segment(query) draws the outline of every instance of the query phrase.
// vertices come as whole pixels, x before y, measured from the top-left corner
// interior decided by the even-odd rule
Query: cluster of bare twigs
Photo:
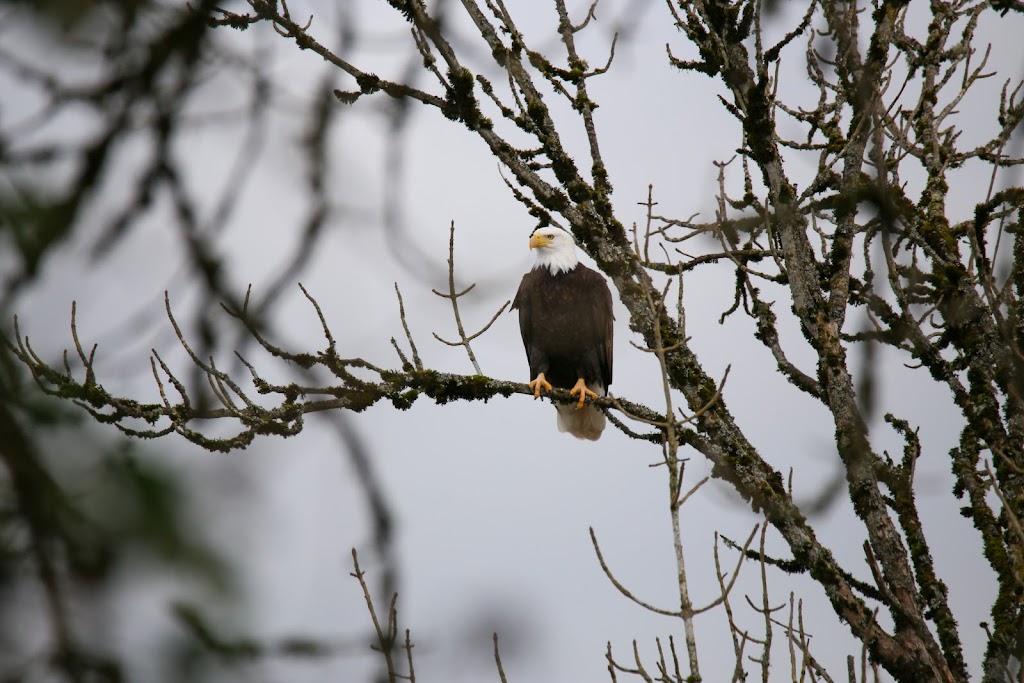
[[[223,662],[250,661],[269,656],[325,657],[343,654],[364,654],[365,643],[328,643],[306,638],[290,638],[271,647],[252,638],[226,638],[218,634],[195,605],[177,604],[174,611],[179,623],[205,648]],[[381,612],[374,598],[366,573],[360,566],[357,550],[352,548],[353,578],[357,581],[364,598],[373,632],[369,650],[379,656],[383,666],[383,674],[387,683],[402,681],[416,682],[413,650],[415,646],[410,629],[404,629],[404,638],[400,638],[398,622],[398,593],[389,595],[385,611]],[[506,681],[498,647],[498,634],[493,634],[494,654],[497,668],[502,681]]]
[[[887,419],[908,441],[902,464],[874,451],[867,437],[864,407],[857,406],[845,358],[854,345],[878,343],[905,353],[950,390],[966,422],[960,446],[952,451],[957,495],[970,501],[965,510],[981,531],[998,575],[1000,614],[1009,630],[991,639],[985,675],[996,681],[1012,675],[1005,662],[1023,645],[1019,574],[1024,570],[1024,553],[1014,524],[1024,506],[1019,466],[1024,425],[1024,358],[1019,323],[1024,312],[1018,281],[1022,258],[1016,238],[1013,256],[1006,254],[1008,235],[1019,228],[1024,197],[1018,186],[995,192],[999,171],[1024,164],[1022,157],[1005,154],[1007,142],[1024,120],[1023,82],[1006,79],[1002,86],[991,139],[962,150],[953,121],[965,99],[989,72],[989,49],[974,63],[976,30],[986,3],[935,3],[926,43],[913,37],[906,27],[908,12],[894,3],[877,3],[869,50],[864,55],[856,42],[861,23],[854,7],[841,3],[811,4],[800,26],[775,47],[761,47],[758,4],[732,6],[729,14],[715,16],[710,9],[718,3],[686,3],[673,16],[690,41],[700,48],[703,62],[673,61],[681,69],[722,76],[735,97],[727,107],[743,127],[743,196],[731,199],[725,187],[725,164],[720,164],[718,216],[709,224],[657,216],[658,225],[634,244],[646,268],[671,275],[728,259],[736,271],[735,298],[722,319],[741,309],[757,323],[757,338],[772,352],[779,370],[792,384],[826,405],[835,417],[839,446],[854,503],[870,537],[864,552],[878,590],[850,587],[887,606],[900,626],[901,643],[886,641],[870,622],[847,611],[852,623],[880,660],[896,662],[909,643],[935,679],[952,680],[967,676],[960,643],[946,599],[946,585],[937,577],[913,496],[914,463],[921,450],[908,424],[888,415]],[[808,31],[806,53],[807,75],[820,92],[816,108],[791,108],[778,98],[780,53],[818,13],[827,31]],[[781,345],[775,314],[762,291],[780,284],[788,287],[803,334],[819,359],[816,373],[802,371]],[[990,185],[967,221],[952,223],[945,193],[958,167],[988,165]],[[689,259],[682,264],[651,258],[655,245],[664,247],[711,235],[722,248],[708,253],[675,252]],[[786,172],[786,154],[816,155],[817,172],[799,193]],[[807,140],[783,140],[775,128],[774,111],[803,124]],[[849,309],[863,308],[872,328],[864,333],[843,331]],[[983,451],[999,452],[1010,443],[1015,455],[998,461],[1003,475],[981,467]],[[982,501],[987,490],[999,492],[1009,485],[1019,495],[1001,498],[998,514]],[[755,40],[753,56],[721,28],[748,30]],[[909,177],[924,179],[918,198],[908,191]],[[837,56],[825,57],[818,43],[826,35]],[[753,190],[759,180],[768,190],[763,200]],[[872,216],[857,209],[865,201],[877,209]],[[833,603],[841,614],[846,600],[833,593]],[[902,668],[892,662],[887,668],[899,678]],[[729,209],[746,214],[734,220],[726,216]],[[931,607],[926,612],[914,605],[922,600]],[[870,394],[861,403],[871,410]]]
[[[591,540],[603,571],[618,591],[645,610],[682,620],[687,664],[681,667],[674,636],[668,638],[668,656],[661,640],[657,639],[656,675],[645,666],[636,641],[632,643],[633,664],[626,665],[615,659],[611,642],[607,648],[606,657],[610,676],[615,682],[618,673],[630,674],[650,682],[678,683],[703,680],[700,670],[694,617],[720,607],[726,614],[735,657],[732,681],[744,681],[747,677],[746,663],[759,665],[763,680],[768,680],[771,660],[773,629],[781,628],[789,643],[790,667],[793,680],[832,680],[825,669],[810,652],[810,637],[803,627],[802,600],[794,607],[794,594],[790,593],[788,623],[779,622],[772,616],[787,605],[770,606],[767,567],[778,562],[764,555],[768,523],[761,525],[759,552],[749,550],[759,528],[755,526],[742,546],[726,541],[738,552],[736,565],[730,574],[722,571],[717,532],[713,554],[720,594],[701,607],[694,607],[689,594],[681,519],[683,505],[710,480],[706,476],[688,489],[682,489],[687,459],[679,456],[679,448],[685,439],[685,431],[720,400],[729,374],[728,368],[705,405],[689,417],[680,409],[681,421],[645,422],[658,428],[662,438],[662,463],[669,471],[669,504],[680,604],[679,610],[666,610],[639,599],[617,579],[607,565],[592,528]],[[674,241],[666,232],[668,227],[681,225],[654,214],[653,188],[649,187],[647,200],[640,205],[646,208],[645,227],[642,234],[634,223],[632,230],[633,248],[638,260],[649,264],[650,249],[655,239],[667,261],[655,270],[672,273],[659,293],[644,285],[647,302],[654,319],[661,320],[671,285],[677,284],[675,316],[685,334],[685,311],[683,305],[683,287],[685,268],[678,268],[670,262],[665,243]],[[749,607],[764,618],[763,636],[759,637],[739,625],[729,599],[745,559],[753,559],[759,563],[761,575],[761,598],[759,606],[746,596]],[[659,322],[654,329],[654,344],[649,348],[633,344],[639,350],[650,353],[658,359],[667,416],[674,415],[672,386],[666,356],[688,340],[684,338],[671,347],[665,347]],[[720,215],[715,230],[726,251],[710,255],[713,259],[726,258],[743,267],[722,237],[725,220],[723,177],[720,173]],[[760,654],[756,657],[747,653],[750,645],[759,648]],[[661,227],[654,228],[655,221],[661,221]]]

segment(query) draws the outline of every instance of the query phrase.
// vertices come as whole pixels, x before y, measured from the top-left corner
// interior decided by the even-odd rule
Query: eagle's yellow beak
[[[531,250],[535,248],[539,248],[545,246],[550,243],[550,239],[539,233],[534,233],[531,237],[529,243],[529,247]]]

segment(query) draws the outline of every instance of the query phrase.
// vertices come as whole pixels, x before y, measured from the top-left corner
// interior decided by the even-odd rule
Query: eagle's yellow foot
[[[584,379],[581,377],[570,391],[570,395],[574,395],[579,394],[579,399],[576,407],[581,410],[584,405],[585,400],[588,396],[595,399],[600,397],[599,395],[587,388]]]
[[[528,386],[534,390],[534,397],[535,399],[540,397],[542,393],[551,391],[553,387],[546,379],[543,372],[538,374],[536,379],[528,383]]]

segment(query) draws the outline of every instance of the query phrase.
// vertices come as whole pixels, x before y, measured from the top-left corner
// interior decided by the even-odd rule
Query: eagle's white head
[[[579,263],[576,253],[576,247],[575,242],[571,234],[562,229],[554,227],[544,227],[536,230],[531,236],[529,244],[531,250],[536,249],[536,259],[533,269],[545,267],[554,275],[573,270]]]

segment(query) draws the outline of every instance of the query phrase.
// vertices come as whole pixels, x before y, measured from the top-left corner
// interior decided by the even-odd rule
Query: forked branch
[[[506,301],[485,326],[474,334],[467,336],[463,326],[458,304],[458,299],[471,291],[476,285],[472,284],[460,292],[456,292],[454,269],[454,252],[455,230],[454,222],[452,220],[450,230],[448,265],[448,294],[440,292],[435,289],[431,291],[436,295],[451,300],[454,316],[460,341],[456,342],[447,341],[434,332],[433,336],[439,341],[450,346],[464,346],[477,375],[483,375],[480,366],[472,349],[470,342],[485,333],[510,304],[510,301]]]

